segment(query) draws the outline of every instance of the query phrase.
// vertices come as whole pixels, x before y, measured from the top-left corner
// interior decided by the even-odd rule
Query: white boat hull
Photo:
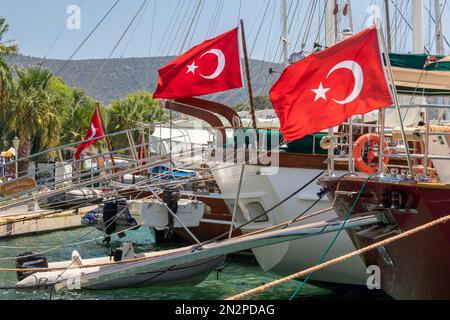
[[[166,228],[169,224],[169,218],[170,214],[167,208],[164,204],[154,200],[148,199],[137,200],[129,201],[130,206],[129,207],[133,216],[139,216],[142,223],[147,226],[162,229]],[[205,204],[199,201],[187,199],[180,199],[178,202],[178,206],[176,214],[186,227],[198,227],[205,211]],[[174,221],[174,228],[183,228],[183,226],[176,218]]]
[[[205,259],[169,268],[164,268],[156,270],[146,271],[124,277],[120,277],[102,282],[82,285],[82,289],[108,290],[135,287],[156,287],[160,286],[165,287],[188,287],[197,285],[206,279],[213,270],[217,269],[225,263],[225,256],[221,256],[219,257]]]
[[[296,168],[276,168],[277,173],[265,175],[272,169],[255,165],[246,165],[236,220],[236,225],[241,225],[260,213],[273,207],[309,181],[320,172],[320,170]],[[263,269],[280,275],[288,275],[310,267],[316,265],[336,233],[331,233],[254,249],[252,250],[258,262]],[[269,213],[266,221],[252,223],[242,229],[243,233],[247,233],[276,225],[294,219],[317,199],[320,188],[315,182]],[[366,267],[360,257],[355,257],[345,262],[313,274],[311,280],[329,283],[351,285],[365,285],[367,280]],[[230,165],[230,163],[211,163],[213,175],[222,192],[228,199],[227,204],[232,212],[238,186],[241,169],[241,165]],[[355,250],[354,246],[346,232],[342,232],[326,257],[325,261]],[[305,223],[335,219],[337,216],[334,210],[305,220]],[[333,206],[328,199],[323,199],[305,215]],[[260,208],[254,203],[258,203],[263,207]],[[257,212],[252,215],[252,210]]]
[[[168,287],[195,286],[207,278],[212,271],[219,268],[225,263],[226,257],[224,254],[219,256],[202,258],[184,263],[160,267],[156,267],[150,263],[142,263],[131,261],[128,263],[124,260],[124,264],[107,266],[103,267],[94,265],[101,264],[106,264],[111,262],[111,257],[106,257],[83,259],[81,265],[78,261],[77,258],[65,261],[49,263],[48,268],[68,268],[65,270],[38,272],[30,275],[16,283],[15,288],[24,290],[35,289],[46,289],[53,286],[57,292],[68,290],[80,290],[84,289],[101,290],[121,289],[135,287]],[[162,252],[153,252],[138,255],[130,258],[158,257]],[[93,267],[79,268],[82,265],[93,265]],[[71,255],[78,254],[76,251]]]

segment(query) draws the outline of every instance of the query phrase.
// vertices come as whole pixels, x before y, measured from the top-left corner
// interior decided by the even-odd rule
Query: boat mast
[[[413,29],[413,53],[419,54],[424,52],[424,44],[423,23],[424,19],[423,18],[423,0],[412,0],[412,9],[413,15],[412,19]]]
[[[434,2],[435,16],[435,34],[436,50],[436,54],[439,55],[445,55],[444,42],[443,44],[442,22],[442,14],[441,9],[442,11],[440,0],[435,0]],[[446,103],[449,104],[450,100],[448,97],[445,99],[443,98],[439,99],[442,104]],[[449,114],[449,110],[443,110],[445,114],[446,118],[448,118]],[[428,119],[429,117],[429,110],[426,115]],[[427,122],[429,121],[427,118]]]
[[[336,42],[337,37],[336,34],[337,28],[336,21],[336,17],[334,14],[334,10],[336,6],[337,2],[336,0],[325,0],[325,46],[329,47],[333,46]],[[335,170],[334,161],[334,142],[333,138],[334,134],[334,130],[332,127],[328,129],[328,136],[332,138],[330,139],[331,145],[328,151],[328,161],[327,170],[329,175],[334,176],[334,168]]]
[[[326,7],[325,12],[326,16],[325,23],[325,44],[328,48],[336,43],[337,33],[336,17],[334,14],[334,10],[337,4],[337,0],[325,0],[325,5]]]
[[[283,55],[284,67],[286,68],[289,64],[288,43],[288,7],[287,0],[282,0],[282,11],[283,31],[282,39],[283,45]]]
[[[355,32],[354,28],[353,19],[353,15],[351,1],[349,0],[347,4],[348,6],[349,25],[350,28],[353,33]]]
[[[256,118],[254,102],[253,91],[251,81],[251,76],[250,71],[248,54],[245,35],[244,22],[241,18],[240,22],[242,37],[242,46],[244,57],[245,68],[245,72],[247,80],[248,92],[250,111],[252,119],[252,125],[255,132],[257,144],[258,144],[257,120]]]
[[[435,30],[436,50],[436,54],[439,55],[443,55],[445,54],[444,47],[442,29],[442,20],[441,5],[440,0],[436,0],[434,1],[435,13]]]
[[[388,51],[391,52],[392,52],[392,43],[391,30],[390,15],[389,4],[389,0],[385,0],[385,15],[386,23],[387,39],[387,43]]]

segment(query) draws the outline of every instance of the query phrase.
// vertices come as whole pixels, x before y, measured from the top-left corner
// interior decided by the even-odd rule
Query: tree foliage
[[[0,135],[2,148],[7,148],[11,147],[11,141],[16,135],[20,140],[18,157],[26,157],[33,153],[82,140],[87,132],[97,102],[88,96],[81,88],[70,88],[59,78],[53,75],[50,70],[39,66],[31,66],[24,68],[17,67],[13,70],[5,61],[4,57],[17,53],[17,46],[2,40],[9,28],[4,19],[0,17]],[[150,93],[143,91],[128,94],[125,98],[113,101],[110,106],[106,107],[104,114],[108,132],[115,132],[137,127],[142,124],[167,121],[168,117],[165,109],[160,106]],[[111,140],[114,148],[123,147],[129,143],[124,139],[125,135]],[[19,170],[24,170],[29,163],[22,161],[19,165]],[[18,77],[13,77],[14,70]]]
[[[109,107],[107,113],[107,131],[110,133],[135,128],[140,125],[145,124],[168,121],[168,116],[166,110],[159,105],[158,100],[155,100],[150,93],[143,91],[140,91],[130,94],[123,99],[113,101]],[[121,136],[113,137],[111,141],[114,147],[123,147],[127,145],[124,135],[119,135]],[[138,133],[136,132],[133,138],[138,139]]]
[[[96,103],[93,99],[86,95],[82,89],[76,88],[70,89],[67,101],[68,105],[63,115],[63,124],[60,144],[68,144],[73,142],[82,140],[86,134],[89,127],[92,116],[95,110]]]
[[[264,110],[272,108],[272,104],[269,97],[267,96],[266,96],[259,95],[254,97],[254,102],[255,110]],[[249,104],[247,103],[238,103],[234,108],[237,112],[244,111],[249,111]]]
[[[151,94],[145,91],[140,91],[130,94],[123,99],[113,101],[108,109],[108,131],[111,132],[133,128],[140,124],[145,124],[163,121],[166,121],[168,118],[166,110],[159,105],[158,100],[154,99]]]
[[[7,110],[12,90],[13,83],[12,72],[11,67],[5,62],[5,58],[9,56],[17,54],[17,45],[16,45],[10,41],[5,41],[5,37],[9,29],[9,25],[6,23],[6,19],[0,17],[0,129],[2,133],[6,131],[6,124],[5,111]],[[5,134],[1,134],[0,139],[2,144],[6,142],[4,141],[11,135]]]

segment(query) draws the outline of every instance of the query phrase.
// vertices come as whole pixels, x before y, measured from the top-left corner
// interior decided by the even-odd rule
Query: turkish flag
[[[76,160],[79,160],[81,155],[82,151],[86,149],[97,141],[103,138],[104,135],[102,130],[98,113],[98,109],[96,109],[92,117],[90,125],[86,135],[84,141],[78,145],[77,150],[74,156]],[[86,140],[90,140],[91,141],[86,141]],[[96,139],[93,138],[98,138]]]
[[[166,65],[158,70],[159,76],[158,81],[158,85],[154,94],[154,98],[164,98],[171,99],[184,98],[213,93],[243,87],[240,63],[238,39],[238,30],[237,28],[211,39],[205,41],[194,47]]]
[[[312,54],[300,61],[287,67],[279,79],[270,90],[270,97],[274,108],[280,121],[280,129],[286,141],[296,140],[315,132],[338,125],[350,117],[357,114],[364,114],[370,111],[392,105],[392,99],[385,75],[379,48],[377,31],[375,27],[371,27],[323,51]]]

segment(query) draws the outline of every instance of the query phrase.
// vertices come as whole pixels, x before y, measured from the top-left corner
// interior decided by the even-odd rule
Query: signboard
[[[6,182],[0,185],[0,193],[7,196],[26,191],[31,190],[33,190],[36,186],[36,181],[32,178],[27,177],[23,177],[12,181]]]

